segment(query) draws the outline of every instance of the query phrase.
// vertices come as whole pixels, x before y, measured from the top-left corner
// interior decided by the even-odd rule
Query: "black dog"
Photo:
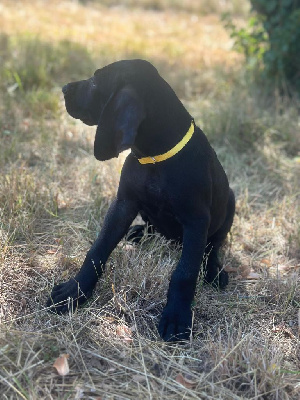
[[[97,125],[94,147],[94,156],[101,161],[117,157],[123,150],[131,148],[131,152],[124,163],[117,195],[109,209],[100,234],[89,251],[78,274],[67,282],[54,287],[47,304],[59,313],[66,312],[71,302],[74,309],[89,298],[109,256],[120,240],[130,231],[131,236],[138,235],[144,226],[129,228],[138,212],[149,225],[169,239],[173,239],[183,244],[181,258],[171,278],[166,304],[159,325],[159,333],[164,340],[180,340],[189,338],[192,321],[191,305],[203,256],[207,256],[205,281],[223,289],[228,284],[228,276],[218,261],[218,251],[232,225],[235,207],[234,195],[229,187],[226,175],[206,137],[193,120],[170,86],[166,83],[151,64],[142,60],[129,60],[114,63],[96,71],[90,79],[67,84],[63,89],[67,111],[73,117],[81,120],[88,125]]]

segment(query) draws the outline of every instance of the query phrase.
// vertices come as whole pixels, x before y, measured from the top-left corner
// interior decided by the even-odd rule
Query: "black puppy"
[[[162,78],[151,64],[142,60],[129,60],[114,63],[96,71],[90,79],[67,84],[63,89],[67,111],[73,117],[81,120],[88,125],[97,125],[94,147],[94,156],[101,161],[117,157],[123,150],[131,148],[131,152],[124,163],[117,195],[106,216],[101,232],[88,253],[78,274],[67,282],[54,287],[47,304],[59,313],[66,312],[71,302],[74,309],[90,297],[109,256],[120,240],[127,234],[136,215],[140,213],[144,220],[167,238],[183,243],[181,258],[171,277],[166,305],[163,311],[159,325],[159,333],[164,340],[180,340],[189,338],[192,321],[191,305],[203,256],[207,256],[205,281],[223,289],[228,284],[228,276],[218,262],[218,251],[232,225],[235,207],[234,195],[229,187],[226,175],[206,137],[197,126],[172,89]],[[145,227],[131,228],[132,236]]]

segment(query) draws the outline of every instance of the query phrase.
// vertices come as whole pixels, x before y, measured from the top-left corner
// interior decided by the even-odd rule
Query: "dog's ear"
[[[94,145],[94,154],[97,159],[103,161],[117,156],[122,151],[130,148],[133,144],[140,124],[145,117],[144,106],[135,89],[130,86],[125,86],[110,97],[101,114],[96,133]]]

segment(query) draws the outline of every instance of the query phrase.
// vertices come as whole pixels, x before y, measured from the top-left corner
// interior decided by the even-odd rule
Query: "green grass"
[[[138,8],[128,1],[120,8],[70,2],[48,2],[47,9],[38,2],[24,2],[22,9],[16,10],[8,0],[2,6],[0,49],[0,332],[0,394],[3,399],[214,399],[298,399],[300,390],[299,335],[299,262],[300,257],[299,178],[299,99],[280,96],[256,85],[244,71],[243,60],[230,49],[230,40],[218,19],[217,2],[209,6],[203,2],[188,2],[185,8],[177,2],[140,2]],[[110,257],[106,271],[89,302],[73,315],[59,316],[48,313],[44,305],[54,283],[68,278],[78,270],[91,243],[97,236],[107,209],[116,191],[124,157],[99,164],[93,157],[92,149],[95,130],[67,116],[59,88],[68,81],[87,78],[97,68],[116,59],[134,56],[150,59],[172,86],[211,141],[226,171],[237,198],[237,209],[233,229],[222,252],[223,263],[230,272],[230,286],[221,294],[199,281],[193,307],[195,336],[184,346],[163,344],[158,337],[157,326],[165,300],[170,275],[180,256],[180,250],[160,237],[146,238],[141,246],[131,246],[123,240]],[[61,378],[51,366],[60,353],[70,353],[70,374]]]

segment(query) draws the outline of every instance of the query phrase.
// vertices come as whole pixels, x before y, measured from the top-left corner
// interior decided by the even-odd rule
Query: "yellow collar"
[[[192,136],[194,132],[194,120],[192,120],[191,126],[186,134],[183,138],[177,145],[167,152],[163,154],[151,157],[151,156],[138,159],[141,165],[142,164],[154,164],[158,162],[164,161],[172,157],[176,154],[183,149],[184,146],[188,143]]]

